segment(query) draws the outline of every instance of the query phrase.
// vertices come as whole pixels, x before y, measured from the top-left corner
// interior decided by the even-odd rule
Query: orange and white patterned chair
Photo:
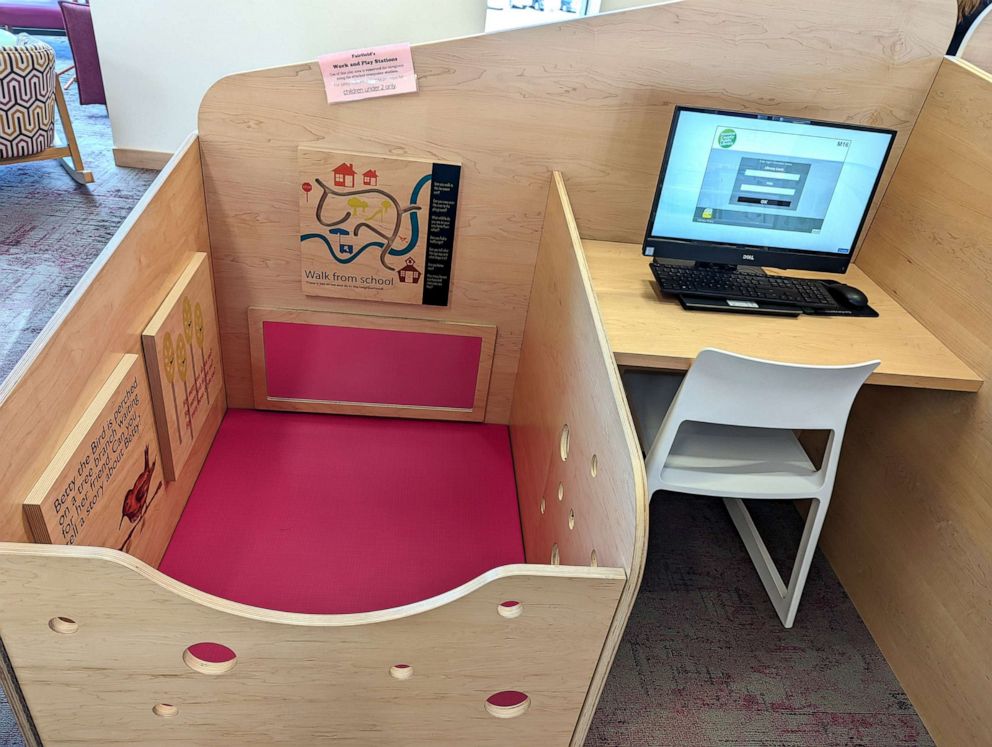
[[[81,183],[93,182],[92,172],[85,170],[61,87],[57,84],[54,49],[26,35],[16,37],[0,29],[0,165],[57,158],[73,179]],[[55,135],[55,110],[57,106],[67,145],[57,145]]]

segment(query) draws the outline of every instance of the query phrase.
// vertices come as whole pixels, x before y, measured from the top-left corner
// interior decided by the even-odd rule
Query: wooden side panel
[[[674,104],[756,111],[892,127],[899,131],[891,164],[898,158],[951,36],[955,15],[953,0],[773,0],[743,4],[736,0],[688,0],[556,24],[418,46],[412,51],[419,80],[419,93],[327,106],[317,64],[302,64],[232,76],[219,81],[204,98],[199,120],[229,400],[232,406],[249,406],[252,400],[246,314],[249,305],[387,314],[396,312],[375,302],[304,297],[297,246],[299,194],[298,147],[308,146],[463,164],[449,306],[441,318],[497,325],[499,329],[487,421],[507,423],[550,172],[564,169],[583,237],[640,242],[653,195]],[[411,307],[408,315],[438,318],[437,310]]]
[[[142,338],[166,478],[171,481],[179,476],[195,447],[197,437],[214,410],[223,410],[225,397],[220,355],[220,344],[208,254],[196,253],[143,333]]]
[[[282,309],[250,308],[249,317],[255,407],[261,409],[449,420],[482,421],[485,416],[497,331],[492,325]],[[282,381],[273,388],[273,376],[294,368],[291,383],[284,374],[278,376]],[[331,337],[319,335],[322,327],[333,333]],[[402,349],[387,349],[392,344],[402,344]],[[367,396],[345,396],[349,391]],[[269,361],[277,370],[267,371]],[[289,325],[288,329],[278,330],[279,325]]]
[[[597,565],[626,568],[629,577],[573,743],[581,745],[635,598],[643,569],[647,534],[647,501],[644,468],[616,366],[606,340],[576,226],[560,174],[555,173],[550,191],[514,396],[510,428],[526,557],[531,564],[549,562],[580,566]]]
[[[31,541],[21,504],[124,355],[141,353],[141,333],[194,254],[209,250],[199,153],[195,137],[187,142],[154,184],[9,378],[0,387],[0,538],[6,541]],[[209,419],[180,479],[168,486],[161,521],[171,527],[177,521],[221,417],[220,410]],[[148,550],[144,557],[155,566],[168,539],[168,533],[154,552]]]
[[[396,613],[346,616],[289,615],[244,607],[195,592],[120,554],[100,549],[0,546],[0,596],[5,644],[44,743],[265,745],[332,743],[344,745],[566,745],[571,736],[625,579],[619,570],[507,566],[441,597]],[[197,641],[227,645],[238,657],[233,669],[217,676],[194,671],[184,663],[183,650]],[[495,718],[484,709],[487,697],[510,689],[528,694],[531,706],[518,718]],[[47,625],[54,614],[76,623],[77,632],[60,634]],[[519,601],[522,613],[509,618],[498,613],[500,602]],[[389,671],[395,664],[408,664],[413,676],[397,680]],[[165,703],[179,710],[173,717],[156,716],[152,708]]]
[[[988,383],[976,394],[866,387],[856,402],[849,425],[834,498],[821,542],[845,587],[938,745],[992,744],[992,590],[992,390]],[[859,259],[858,265],[982,377],[992,379],[992,152],[992,79],[969,65],[947,60],[943,65]]]
[[[24,508],[36,542],[102,546],[126,551],[140,559],[156,555],[172,533],[173,525],[160,526],[158,520],[164,497],[164,482],[156,429],[143,361],[139,355],[126,354],[27,497]]]

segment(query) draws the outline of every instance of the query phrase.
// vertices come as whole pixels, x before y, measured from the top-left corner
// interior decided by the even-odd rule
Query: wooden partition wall
[[[992,743],[992,466],[992,385],[974,394],[869,386],[864,389],[852,411],[834,496],[821,543],[845,587],[935,740],[942,745],[984,745]],[[992,380],[992,148],[992,77],[974,67],[948,58],[943,65],[858,259],[858,265],[984,379]]]
[[[674,104],[765,112],[890,127],[899,131],[890,164],[896,163],[951,36],[955,15],[954,0],[770,0],[743,4],[736,0],[687,0],[550,25],[418,46],[413,49],[419,93],[328,106],[316,62],[228,76],[209,90],[200,109],[199,126],[229,402],[235,408],[252,405],[247,309],[261,297],[270,306],[308,310],[365,313],[493,324],[498,328],[486,421],[505,423],[508,417],[550,174],[562,169],[582,236],[595,239],[639,241],[643,233]],[[422,158],[463,164],[449,307],[420,307],[304,296],[300,286],[297,149],[302,145],[319,145],[341,151]]]
[[[0,542],[30,542],[32,537],[21,504],[125,354],[142,354],[141,334],[196,252],[209,252],[199,150],[195,137],[187,141],[147,193],[0,389]],[[189,495],[224,409],[214,409],[194,452],[175,482],[170,482],[156,504],[158,532],[144,532],[142,552],[136,554],[150,564],[157,565]]]

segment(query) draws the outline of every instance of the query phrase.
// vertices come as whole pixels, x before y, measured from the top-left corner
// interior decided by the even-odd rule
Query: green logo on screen
[[[737,137],[736,132],[732,129],[726,129],[719,133],[718,140],[719,146],[722,148],[730,148],[735,144]]]

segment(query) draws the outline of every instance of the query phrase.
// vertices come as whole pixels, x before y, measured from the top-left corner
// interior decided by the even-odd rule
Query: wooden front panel
[[[992,656],[992,390],[988,383],[976,394],[865,387],[850,417],[835,493],[821,543],[845,587],[938,745],[992,744],[992,689],[989,684]],[[992,379],[992,152],[992,77],[950,59],[944,63],[857,264],[981,376]]]
[[[492,324],[499,327],[488,422],[507,422],[551,170],[564,171],[582,236],[599,239],[641,241],[675,104],[762,112],[890,127],[899,131],[891,162],[894,166],[950,38],[956,13],[953,0],[772,0],[743,4],[736,0],[688,0],[561,23],[418,46],[412,51],[420,85],[418,93],[328,106],[316,63],[299,64],[227,77],[211,88],[202,104],[199,118],[228,389],[232,406],[248,406],[252,400],[246,314],[248,305],[385,314],[394,313],[377,302],[305,297],[301,289],[298,245],[299,179],[297,152],[301,145],[463,164],[449,308],[442,311],[410,306],[408,315]]]
[[[500,568],[441,597],[396,611],[340,616],[296,615],[246,607],[193,591],[120,554],[105,550],[0,545],[0,596],[5,644],[44,744],[199,745],[341,744],[358,747],[400,745],[545,745],[568,745],[625,581],[618,569],[567,569],[516,565]],[[184,656],[185,648],[200,641],[225,645],[238,657],[225,673]],[[531,706],[517,718],[497,718],[485,710],[486,698],[508,689],[528,694]],[[517,613],[500,614],[501,602],[519,602]],[[411,669],[397,677],[390,670],[401,663]]]

